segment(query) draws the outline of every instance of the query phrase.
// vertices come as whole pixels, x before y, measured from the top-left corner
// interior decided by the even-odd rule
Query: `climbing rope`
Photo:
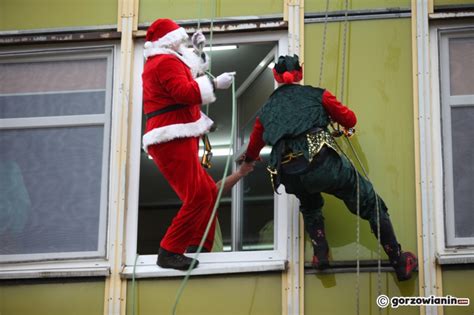
[[[355,170],[357,182],[357,198],[356,239],[356,314],[359,315],[360,313],[360,196],[359,175],[357,170],[350,159],[349,159]],[[344,103],[344,99],[346,64],[347,37],[348,23],[348,16],[349,4],[348,0],[345,0],[344,28],[343,33],[342,63],[341,76],[340,101]],[[336,135],[337,134],[341,135],[339,123],[337,123]],[[344,137],[348,140],[347,136]]]
[[[345,7],[344,24],[343,39],[342,60],[342,67],[341,80],[342,84],[341,85],[340,99],[343,103],[344,101],[344,97],[345,77],[346,60],[347,40],[348,20],[348,9],[349,1],[345,0]]]
[[[213,55],[212,54],[212,50],[213,46],[212,47],[213,39],[213,31],[214,19],[216,12],[216,1],[212,1],[211,12],[210,30],[209,47],[209,56]],[[202,6],[201,1],[197,1],[199,9],[198,19],[197,30],[200,30]],[[210,56],[209,61],[209,70],[206,72],[210,75],[212,67],[212,59]],[[209,114],[209,104],[205,104],[205,105],[206,110],[205,110],[207,117]],[[201,56],[203,52],[203,43],[199,48],[199,56]]]
[[[233,140],[235,132],[236,126],[235,122],[236,114],[236,108],[235,85],[235,81],[233,78],[232,85],[232,122],[231,133],[230,137],[231,139],[229,147],[229,153],[227,157],[221,184],[213,210],[211,216],[207,225],[203,236],[193,259],[192,263],[187,272],[178,290],[175,301],[174,306],[173,304],[172,314],[175,315],[178,304],[185,287],[189,279],[191,272],[202,249],[206,238],[208,234],[213,221],[215,217],[216,212],[219,205],[224,186],[230,163],[233,144]]]
[[[326,48],[327,28],[328,21],[329,5],[329,0],[326,0],[326,6],[324,23],[323,36],[321,52],[320,64],[320,68],[319,81],[318,86],[321,86],[322,82],[323,73],[324,61],[324,55]]]
[[[356,237],[356,244],[357,242],[356,249],[356,314],[359,315],[360,311],[360,191],[359,174],[356,169],[355,174],[356,172],[357,184],[356,186],[357,190],[357,214]]]
[[[356,314],[360,315],[360,179],[359,174],[353,162],[341,148],[337,144],[340,150],[351,163],[356,173],[357,185],[357,202],[356,245]],[[345,77],[347,43],[348,21],[349,1],[345,0],[344,28],[343,35],[342,62],[340,99],[344,103]],[[378,249],[378,262],[377,266],[378,282],[378,295],[381,295],[381,257],[380,234],[380,214],[379,199],[374,189],[376,201],[377,229]],[[321,86],[323,74],[324,60],[324,55],[326,47],[327,29],[329,6],[329,0],[327,0],[326,5],[321,56],[319,82],[319,86]],[[340,135],[344,134],[345,139],[352,151],[364,173],[365,178],[371,183],[366,170],[351,142],[348,135],[341,132],[338,123],[336,128],[331,124],[335,135]],[[382,312],[380,308],[378,312]]]
[[[215,217],[221,198],[225,184],[225,182],[228,172],[232,154],[233,142],[235,133],[237,112],[236,105],[236,99],[235,78],[233,78],[232,83],[232,120],[229,150],[226,161],[220,187],[218,193],[213,209],[204,233],[191,264],[178,290],[172,310],[172,314],[175,315],[180,299],[189,280],[191,273],[202,250],[203,246]],[[210,53],[212,53],[213,29],[215,10],[215,0],[212,3],[212,14],[210,26],[210,38],[209,43],[210,49]],[[206,114],[208,114],[209,105],[207,103],[206,108]],[[209,69],[211,69],[211,59],[209,62]],[[213,77],[209,70],[207,74]],[[200,24],[198,20],[198,29]]]

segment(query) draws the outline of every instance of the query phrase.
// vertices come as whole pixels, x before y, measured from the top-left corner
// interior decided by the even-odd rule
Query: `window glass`
[[[2,204],[0,214],[0,236],[2,243],[0,254],[22,254],[98,251],[99,211],[102,173],[103,127],[76,127],[74,128],[46,128],[18,130],[8,130],[0,132],[0,169]]]
[[[474,225],[471,223],[474,222],[474,204],[473,200],[474,192],[474,147],[471,140],[474,139],[474,130],[471,125],[474,121],[474,106],[468,106],[464,107],[456,107],[451,109],[452,137],[452,144],[453,174],[454,182],[453,180],[455,219],[455,237],[474,237]]]
[[[243,183],[242,196],[243,200],[242,211],[243,220],[242,225],[242,250],[273,249],[274,241],[274,207],[273,192],[269,174],[266,168],[269,148],[265,148],[261,153],[262,163],[257,164],[254,172],[253,172],[243,179]],[[274,81],[271,66],[263,65],[264,69],[239,98],[240,122],[245,122],[240,131],[242,143],[248,143],[251,131],[252,131],[257,112],[266,101],[274,89]]]
[[[112,72],[112,49],[105,48],[89,50],[28,52],[14,56],[0,55],[0,241],[0,261],[12,261],[105,256],[108,153]]]
[[[474,94],[474,37],[469,38],[453,38],[449,39],[449,57],[451,95],[461,95]]]
[[[474,219],[472,197],[474,193],[474,151],[472,144],[473,133],[471,124],[474,119],[474,90],[473,86],[474,56],[474,37],[472,31],[455,31],[441,33],[440,52],[441,84],[442,98],[441,111],[442,115],[441,120],[443,137],[442,141],[443,155],[443,164],[445,219],[446,245],[450,247],[474,245],[474,228],[471,223]]]
[[[107,61],[103,58],[99,59],[59,61],[45,61],[18,63],[8,63],[0,64],[0,118],[13,118],[70,115],[103,114],[105,109],[105,96]]]

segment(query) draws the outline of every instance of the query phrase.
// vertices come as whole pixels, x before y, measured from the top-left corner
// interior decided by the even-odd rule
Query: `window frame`
[[[143,57],[143,46],[144,40],[137,40],[134,53],[133,100],[134,105],[131,115],[131,137],[130,142],[128,190],[127,194],[126,231],[126,245],[125,266],[122,272],[122,277],[129,278],[182,276],[185,272],[161,268],[156,265],[157,255],[137,255],[139,186],[141,137],[142,103],[142,87],[141,74],[144,62]],[[203,253],[199,255],[200,267],[194,270],[192,274],[211,274],[277,270],[285,270],[288,258],[289,236],[292,210],[297,208],[293,197],[286,194],[281,186],[280,195],[275,194],[274,204],[276,208],[274,238],[275,250],[227,252]],[[277,54],[287,54],[288,44],[287,31],[232,34],[224,37],[218,35],[213,38],[214,45],[268,42],[278,42]]]
[[[447,144],[451,149],[449,137],[444,131],[450,124],[446,126],[444,106],[455,106],[450,99],[466,100],[465,96],[449,96],[450,78],[444,74],[449,70],[449,57],[445,50],[449,38],[459,37],[466,32],[474,34],[474,25],[470,25],[441,21],[432,25],[430,32],[431,68],[432,104],[425,120],[431,118],[421,131],[432,144],[432,152],[425,152],[426,161],[420,161],[431,165],[432,172],[428,174],[426,179],[430,184],[432,193],[427,198],[426,202],[432,205],[433,209],[432,215],[435,222],[434,226],[436,233],[432,236],[433,242],[436,247],[436,256],[439,264],[451,264],[474,263],[474,241],[470,244],[454,241],[454,218],[452,189],[446,191],[445,186],[452,187],[452,177],[445,170],[452,165],[452,160],[446,159],[445,150]],[[448,240],[453,244],[448,247]]]
[[[113,110],[115,106],[117,83],[117,69],[119,69],[119,45],[112,43],[106,43],[99,45],[91,43],[84,43],[79,46],[75,44],[66,45],[62,44],[54,45],[26,47],[14,47],[10,49],[6,49],[0,53],[0,58],[8,62],[18,63],[18,56],[26,56],[25,62],[31,61],[35,62],[50,61],[81,60],[105,58],[107,63],[107,71],[105,93],[104,114],[68,115],[8,118],[1,119],[2,124],[0,130],[43,128],[53,127],[104,126],[103,147],[101,173],[102,171],[98,240],[98,246],[97,251],[51,253],[10,255],[0,255],[0,279],[42,278],[54,277],[91,276],[106,276],[110,274],[110,268],[109,255],[111,251],[111,236],[117,228],[111,223],[114,217],[113,204],[113,193],[116,189],[112,172],[116,162],[112,152],[116,145],[114,140],[116,115]],[[79,92],[83,90],[76,91],[58,91],[57,93]],[[40,92],[33,92],[30,94],[43,94]]]

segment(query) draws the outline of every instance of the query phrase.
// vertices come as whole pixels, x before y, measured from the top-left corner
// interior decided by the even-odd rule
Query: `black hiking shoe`
[[[313,253],[312,266],[314,269],[321,270],[327,269],[329,266],[329,248],[327,242],[325,238],[321,238],[317,240],[311,239],[313,246]]]
[[[160,247],[158,254],[157,265],[162,268],[170,268],[180,270],[188,270],[192,263],[193,259],[183,255],[170,252]],[[196,260],[193,267],[194,268],[198,267],[199,261]]]
[[[392,265],[396,273],[398,281],[404,281],[409,280],[412,276],[412,272],[416,269],[418,265],[418,261],[416,256],[413,253],[409,252],[402,252],[400,255],[398,262],[392,263]]]
[[[312,264],[313,269],[322,270],[329,268],[329,260],[327,254],[326,256],[318,257],[318,255],[313,255]]]

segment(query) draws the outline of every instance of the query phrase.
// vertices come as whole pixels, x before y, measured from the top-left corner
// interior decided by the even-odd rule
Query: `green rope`
[[[359,300],[360,299],[359,292],[360,292],[359,285],[360,287],[359,272],[360,267],[359,260],[359,254],[360,232],[360,220],[359,213],[360,215],[359,204],[359,175],[355,166],[351,159],[346,155],[344,151],[339,147],[339,148],[350,162],[356,171],[357,179],[357,244],[356,252],[357,260],[357,279],[356,290],[357,306],[356,313],[359,314],[359,309],[360,305]],[[376,192],[374,187],[374,193],[376,202],[376,206],[377,232],[376,230],[378,243],[377,252],[378,256],[377,263],[377,287],[378,295],[381,295],[382,291],[381,278],[381,245],[380,216],[380,210],[379,197]],[[363,170],[364,176],[369,183],[374,186],[370,179],[366,170],[355,149],[350,140],[347,136],[344,136],[346,141],[351,149],[353,154],[356,158],[360,167]],[[379,308],[379,314],[381,314],[381,308]]]
[[[211,15],[210,31],[209,46],[209,57],[210,55],[209,64],[209,73],[211,72],[212,68],[212,52],[213,34],[213,30],[214,20],[216,8],[215,0],[213,2],[212,0]],[[209,116],[209,104],[206,104],[206,115]],[[200,23],[201,22],[198,22],[198,26]]]
[[[230,163],[231,153],[236,126],[235,122],[236,118],[236,107],[235,84],[235,80],[233,77],[232,84],[232,123],[229,148],[229,153],[227,157],[221,185],[210,217],[204,233],[191,264],[178,290],[172,310],[172,314],[175,315],[180,299],[189,280],[191,273],[202,250],[203,246],[215,217],[221,198]],[[209,49],[210,47],[209,56],[212,56],[213,29],[216,6],[215,0],[212,1],[211,14]],[[211,74],[212,64],[212,58],[209,59],[209,69],[206,73],[213,78],[215,77]],[[198,25],[198,30],[200,27],[201,10],[202,6],[200,5]],[[209,115],[209,104],[206,104],[206,115]]]
[[[201,20],[202,12],[202,6],[201,1],[203,0],[198,0],[200,1],[196,1],[196,2],[198,6],[198,20],[197,29],[200,29]]]
[[[178,290],[175,301],[174,306],[173,304],[172,314],[175,315],[179,301],[188,281],[197,259],[203,247],[205,240],[206,239],[215,216],[217,209],[219,205],[229,167],[231,158],[231,152],[233,145],[233,140],[235,132],[236,126],[235,122],[236,114],[235,79],[233,79],[232,84],[232,123],[229,148],[229,153],[227,157],[221,185],[214,206],[211,216],[207,225],[205,231],[192,262]]]

